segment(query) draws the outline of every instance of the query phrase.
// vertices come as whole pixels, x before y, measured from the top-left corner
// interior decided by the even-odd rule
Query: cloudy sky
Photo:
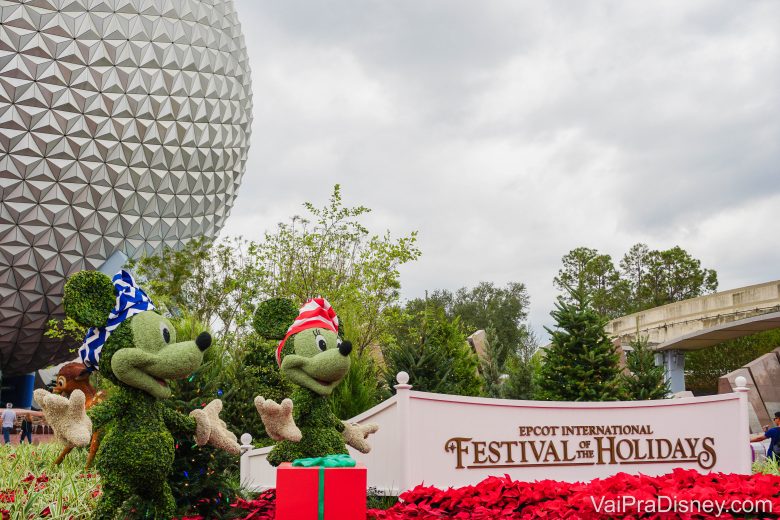
[[[377,234],[389,229],[396,236],[418,230],[422,259],[402,270],[403,297],[418,297],[427,289],[469,287],[481,281],[526,283],[531,299],[530,325],[543,337],[556,292],[551,283],[566,252],[581,245],[595,248],[619,260],[633,243],[645,242],[652,248],[683,247],[719,273],[721,290],[780,278],[780,1],[597,1],[335,0],[324,2],[293,0],[235,0],[246,36],[253,76],[254,122],[249,161],[237,201],[222,235],[241,235],[252,239],[301,210],[303,200],[323,205],[336,182],[342,184],[345,203],[373,208],[367,225]]]

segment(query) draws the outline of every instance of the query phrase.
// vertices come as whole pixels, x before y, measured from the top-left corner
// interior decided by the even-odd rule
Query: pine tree
[[[481,395],[483,391],[481,379],[478,372],[478,358],[466,341],[466,337],[461,330],[459,319],[449,320],[442,309],[430,307],[412,314],[401,311],[391,318],[391,336],[388,344],[383,350],[386,364],[385,375],[388,386],[392,388],[395,383],[396,374],[400,371],[406,371],[410,377],[410,382],[416,390],[457,395]]]
[[[538,397],[545,400],[586,401],[606,401],[619,399],[621,394],[619,358],[611,341],[604,330],[605,320],[591,306],[586,291],[580,287],[576,289],[567,286],[568,297],[559,296],[555,309],[551,314],[557,325],[556,330],[546,329],[551,334],[552,342],[544,354],[537,381]]]
[[[654,352],[649,348],[646,337],[641,337],[631,342],[632,351],[627,354],[627,367],[631,373],[622,376],[623,385],[628,399],[637,400],[664,399],[670,392],[668,380],[666,382],[663,366],[656,366]]]

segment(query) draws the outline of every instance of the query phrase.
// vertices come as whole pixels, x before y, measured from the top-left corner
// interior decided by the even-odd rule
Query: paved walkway
[[[32,436],[33,440],[33,444],[40,444],[49,443],[54,441],[54,436],[51,434],[35,434],[35,432]],[[18,445],[20,438],[20,433],[12,433],[10,439],[12,445]],[[0,435],[0,445],[3,441],[2,435]],[[25,439],[25,443],[27,442]]]

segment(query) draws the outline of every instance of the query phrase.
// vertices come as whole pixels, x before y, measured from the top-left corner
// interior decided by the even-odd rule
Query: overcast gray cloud
[[[780,278],[780,252],[776,230],[780,212],[780,1],[484,1],[401,1],[335,0],[331,2],[235,0],[246,34],[253,74],[254,122],[249,162],[238,199],[223,234],[253,238],[300,210],[302,201],[324,202],[334,183],[342,183],[346,204],[364,204],[374,209],[369,223],[374,231],[404,234],[419,229],[423,258],[403,270],[404,297],[420,296],[425,289],[456,288],[485,280],[526,282],[532,299],[531,326],[541,333],[556,294],[551,284],[563,254],[577,246],[590,246],[618,258],[640,240],[657,249],[679,245],[719,272],[722,289]]]

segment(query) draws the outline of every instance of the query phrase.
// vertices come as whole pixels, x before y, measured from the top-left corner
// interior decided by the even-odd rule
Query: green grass
[[[762,461],[758,461],[753,463],[752,468],[753,473],[761,473],[773,475],[780,475],[780,466],[775,458],[768,458]]]
[[[375,488],[372,487],[368,489],[367,496],[367,509],[388,509],[397,503],[398,503],[398,497],[393,495],[386,495],[382,494]]]
[[[86,450],[73,450],[60,466],[55,467],[53,463],[63,447],[57,444],[25,445],[19,446],[0,446],[0,517],[15,519],[25,519],[46,517],[55,520],[79,520],[89,518],[95,506],[99,492],[99,478],[94,472],[86,474],[84,470],[86,459]]]

